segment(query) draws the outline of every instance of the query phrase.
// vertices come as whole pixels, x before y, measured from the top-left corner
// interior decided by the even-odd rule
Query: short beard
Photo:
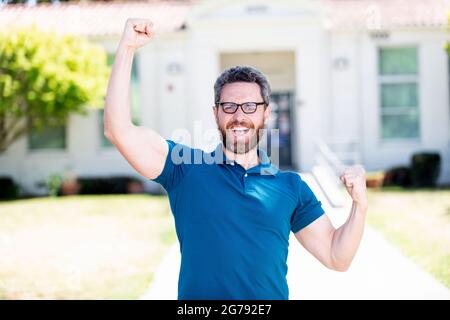
[[[227,150],[231,151],[235,154],[245,154],[256,147],[259,143],[260,139],[260,129],[264,129],[264,125],[257,127],[251,128],[249,129],[254,130],[254,134],[247,140],[241,142],[237,141],[233,141],[232,132],[228,138],[227,135],[227,131],[224,127],[219,127],[223,144]]]

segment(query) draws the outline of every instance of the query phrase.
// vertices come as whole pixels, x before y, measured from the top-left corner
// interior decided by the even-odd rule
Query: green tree
[[[4,151],[17,139],[33,130],[39,130],[47,126],[64,124],[71,112],[86,115],[89,107],[102,107],[110,69],[107,65],[107,54],[101,46],[90,43],[87,39],[68,35],[40,31],[35,27],[30,28],[0,31],[0,153]]]

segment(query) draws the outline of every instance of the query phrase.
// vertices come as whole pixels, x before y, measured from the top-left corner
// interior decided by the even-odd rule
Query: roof
[[[450,11],[450,0],[343,0],[326,0],[327,15],[329,28],[334,29],[360,28],[373,29],[390,29],[408,27],[442,27],[447,25],[448,21],[448,15]]]
[[[18,26],[31,25],[34,21],[41,29],[46,29],[57,30],[63,33],[68,33],[89,36],[116,36],[122,33],[126,20],[131,17],[142,18],[146,18],[152,20],[155,26],[155,31],[163,32],[168,31],[173,31],[181,27],[186,20],[187,16],[187,12],[192,5],[192,2],[186,1],[168,1],[136,2],[129,1],[125,2],[96,2],[68,3],[51,4],[45,3],[33,6],[25,5],[5,5],[0,10],[0,29],[4,27],[14,25]]]
[[[29,25],[36,22],[43,29],[59,30],[64,33],[70,33],[89,36],[117,36],[121,34],[126,20],[130,17],[146,18],[153,21],[157,32],[175,31],[182,28],[187,19],[190,9],[200,2],[195,0],[179,0],[159,1],[155,0],[147,2],[102,2],[41,4],[33,6],[25,5],[0,5],[0,28],[16,25]],[[316,0],[323,4],[325,10],[324,21],[324,26],[329,29],[365,28],[370,29],[389,29],[401,27],[441,27],[447,25],[447,15],[450,9],[450,0]]]

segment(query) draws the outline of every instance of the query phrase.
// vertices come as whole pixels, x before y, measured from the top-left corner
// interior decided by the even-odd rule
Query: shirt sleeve
[[[299,187],[299,201],[297,206],[292,216],[291,221],[291,230],[295,233],[307,226],[325,213],[324,209],[322,207],[322,203],[316,197],[310,188],[305,181],[300,178]]]
[[[177,143],[171,140],[165,140],[168,144],[168,152],[162,172],[159,176],[151,180],[156,182],[162,185],[167,192],[169,192],[175,188],[180,182],[184,177],[189,169],[192,162],[192,153],[193,149],[185,145]]]

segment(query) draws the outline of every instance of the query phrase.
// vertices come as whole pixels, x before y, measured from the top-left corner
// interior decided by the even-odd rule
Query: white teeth
[[[231,131],[236,135],[242,135],[246,134],[250,130],[249,128],[235,127],[236,128],[232,128]]]
[[[240,127],[234,127],[236,128],[232,128],[231,130],[236,131],[248,131],[249,129],[250,128]]]

